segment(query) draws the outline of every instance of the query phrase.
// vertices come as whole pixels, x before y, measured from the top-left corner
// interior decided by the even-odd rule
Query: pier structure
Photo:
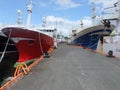
[[[83,47],[68,45],[64,44],[60,44],[58,49],[53,51],[50,55],[52,56],[50,58],[46,58],[44,59],[33,68],[32,69],[30,73],[26,76],[25,76],[21,79],[15,84],[8,89],[10,90],[120,90],[120,84],[119,86],[120,80],[120,59],[114,58],[109,58],[104,55],[95,52],[91,52],[91,50],[82,48]]]

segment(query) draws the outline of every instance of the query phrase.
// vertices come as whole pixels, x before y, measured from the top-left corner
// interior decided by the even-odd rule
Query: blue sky
[[[60,22],[65,25],[66,25],[69,25],[65,23],[71,23],[73,26],[71,28],[80,22],[80,19],[88,20],[85,22],[88,22],[90,25],[91,20],[90,18],[92,14],[91,7],[91,0],[33,0],[33,6],[32,10],[33,12],[31,18],[31,24],[41,24],[42,22],[42,17],[45,16],[47,17],[48,22],[52,22],[53,25],[54,23],[53,22],[58,22],[56,23],[60,24]],[[29,0],[0,0],[0,23],[5,24],[7,23],[12,24],[16,24],[17,17],[18,17],[17,11],[19,8],[22,12],[23,23],[25,24],[27,19],[27,15],[26,4],[27,4]],[[107,0],[104,2],[105,0],[94,0],[96,7],[96,11],[97,15],[100,15],[102,11],[103,8],[109,6],[114,2],[117,0]],[[67,27],[63,27],[67,29]]]
[[[74,21],[78,20],[82,17],[87,16],[91,16],[91,8],[90,4],[86,4],[88,3],[87,0],[74,0],[73,4],[74,2],[76,5],[72,7],[73,6],[68,6],[68,4],[62,5],[56,2],[54,1],[56,0],[33,0],[33,4],[34,4],[32,9],[33,13],[32,14],[31,21],[33,24],[37,24],[41,23],[41,20],[43,16],[52,16],[65,18],[69,20]],[[28,2],[28,0],[0,0],[0,13],[1,19],[0,17],[0,22],[6,23],[7,22],[16,23],[17,15],[17,11],[19,8],[22,12],[24,21],[25,23],[27,15],[26,9],[26,5]],[[63,1],[65,0],[60,0]]]

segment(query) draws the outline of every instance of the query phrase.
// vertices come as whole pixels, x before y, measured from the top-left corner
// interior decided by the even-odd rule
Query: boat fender
[[[57,49],[57,46],[54,46],[54,49]]]

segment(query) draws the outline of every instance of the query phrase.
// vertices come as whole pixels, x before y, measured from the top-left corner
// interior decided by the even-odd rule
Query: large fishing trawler
[[[84,27],[82,26],[81,30],[80,28],[76,29],[80,32],[76,33],[74,31],[75,31],[77,30],[73,30],[73,35],[72,42],[72,43],[76,45],[80,45],[84,47],[85,48],[89,48],[95,50],[97,49],[99,40],[101,40],[101,44],[102,42],[103,35],[104,36],[106,36],[110,35],[111,31],[112,33],[113,27],[114,26],[110,25],[110,22],[108,21],[103,21],[103,23],[99,23],[95,24],[94,21],[95,23],[96,14],[95,16],[95,11],[94,2],[92,3],[93,5],[93,9],[92,7],[93,15],[92,17],[93,21],[93,25],[88,27],[86,27],[82,28]],[[83,25],[82,23],[80,24]]]
[[[9,25],[1,26],[0,31],[0,81],[4,81],[2,80],[7,77],[11,71],[11,70],[14,66],[20,64],[18,63],[23,62],[27,63],[32,62],[37,58],[41,57],[41,55],[43,55],[50,49],[48,48],[54,47],[54,40],[53,36],[50,35],[32,26],[31,28],[30,23],[30,19],[32,11],[32,0],[29,0],[29,5],[28,3],[27,8],[28,16],[27,25]],[[56,32],[56,29],[52,30],[51,28],[51,31],[53,34],[55,30]],[[20,18],[18,18],[18,23],[19,22]],[[20,10],[19,13],[20,15]]]

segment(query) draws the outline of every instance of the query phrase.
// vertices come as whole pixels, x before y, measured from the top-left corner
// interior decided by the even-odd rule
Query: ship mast
[[[80,25],[82,29],[83,27],[83,20],[81,20]]]
[[[17,10],[18,16],[17,22],[18,24],[22,24],[22,14],[21,10]]]
[[[92,23],[94,26],[95,22],[96,15],[95,10],[94,1],[92,1]]]
[[[42,27],[46,27],[46,17],[43,17],[42,20]]]
[[[27,26],[30,26],[30,22],[32,10],[32,0],[29,0],[29,3],[27,5],[27,11],[28,15],[27,22]]]

